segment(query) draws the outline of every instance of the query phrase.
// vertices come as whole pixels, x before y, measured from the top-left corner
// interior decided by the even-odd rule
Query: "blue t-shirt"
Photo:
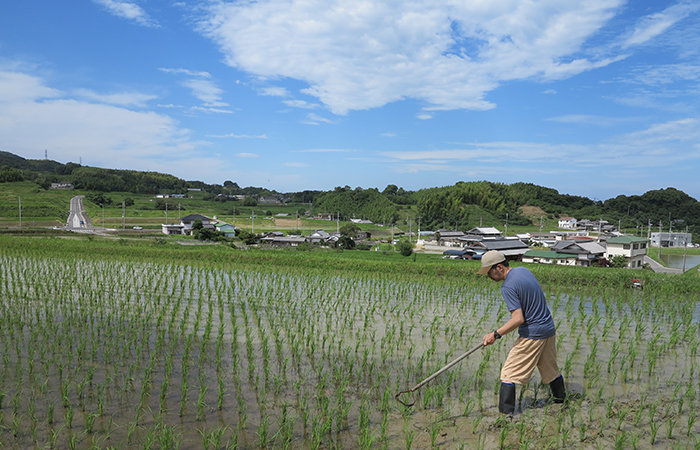
[[[535,276],[526,267],[515,267],[509,271],[501,287],[501,291],[509,311],[523,309],[524,322],[519,328],[520,336],[534,340],[545,339],[555,335],[555,325],[551,314],[547,306],[545,296]]]

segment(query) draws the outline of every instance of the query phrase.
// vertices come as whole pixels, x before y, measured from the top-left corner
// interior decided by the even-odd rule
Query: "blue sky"
[[[543,1],[491,0],[412,2],[389,0],[166,1],[162,0],[27,0],[2,2],[0,6],[0,149],[31,159],[44,158],[93,166],[164,172],[186,179],[223,184],[225,180],[287,192],[345,186],[382,189],[392,183],[409,190],[454,184],[459,181],[528,182],[599,200],[673,186],[700,200],[700,1],[547,0]]]

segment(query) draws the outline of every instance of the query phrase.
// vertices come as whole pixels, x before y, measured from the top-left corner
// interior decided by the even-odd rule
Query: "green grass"
[[[205,267],[219,267],[223,269],[244,269],[262,272],[270,271],[324,275],[378,278],[431,283],[436,282],[449,284],[476,283],[489,290],[497,288],[496,284],[476,274],[480,263],[476,261],[442,259],[440,255],[416,254],[412,257],[404,257],[394,252],[324,250],[302,251],[291,249],[233,249],[228,244],[205,245],[180,245],[169,239],[141,239],[105,238],[92,236],[51,234],[41,237],[3,233],[0,236],[0,247],[4,253],[14,253],[56,258],[77,258],[101,260],[107,256],[120,261],[174,263]],[[528,264],[528,268],[534,273],[546,290],[553,291],[572,288],[600,292],[608,290],[629,289],[633,278],[644,279],[646,294],[693,296],[700,292],[700,277],[682,277],[666,274],[657,274],[650,271],[588,267],[570,267]]]

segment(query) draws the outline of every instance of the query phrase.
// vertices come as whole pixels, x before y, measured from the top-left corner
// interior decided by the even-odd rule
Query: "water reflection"
[[[684,256],[676,254],[661,254],[660,258],[664,263],[667,267],[676,268],[684,268]],[[700,264],[700,255],[685,255],[685,266],[686,270],[694,267]]]

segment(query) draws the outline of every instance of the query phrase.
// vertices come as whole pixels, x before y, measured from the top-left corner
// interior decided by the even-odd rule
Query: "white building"
[[[577,227],[577,219],[576,219],[572,217],[562,217],[558,219],[558,228],[572,229],[576,229]]]
[[[660,233],[651,233],[651,247],[661,247],[665,248],[678,247],[682,248],[692,243],[692,233],[663,233],[665,232]]]
[[[627,235],[614,237],[607,240],[605,257],[609,260],[616,256],[624,256],[628,261],[627,268],[641,268],[644,263],[644,258],[647,252],[648,243],[648,239]]]

